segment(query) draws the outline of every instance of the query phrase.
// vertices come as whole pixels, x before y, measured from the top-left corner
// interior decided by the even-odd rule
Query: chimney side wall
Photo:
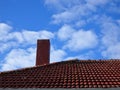
[[[48,40],[38,40],[37,43],[37,49],[36,62],[36,66],[41,65],[49,64],[50,52],[50,41]]]

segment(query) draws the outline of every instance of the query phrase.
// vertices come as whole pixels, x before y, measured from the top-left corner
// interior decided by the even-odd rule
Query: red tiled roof
[[[1,72],[0,75],[0,88],[113,88],[120,87],[120,60],[88,60],[84,61],[80,60],[73,60],[69,61],[65,61],[51,64],[47,65],[40,66],[34,67],[18,70],[11,71],[5,72]]]

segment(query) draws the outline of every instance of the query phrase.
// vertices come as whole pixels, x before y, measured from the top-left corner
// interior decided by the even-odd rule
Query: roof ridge
[[[56,62],[55,62],[48,64],[41,65],[28,67],[21,68],[13,70],[11,70],[0,72],[0,75],[2,73],[6,73],[19,71],[33,68],[46,66],[51,65],[57,64],[65,62],[89,62],[87,61],[91,62],[104,61],[119,61],[120,59],[100,59],[96,60],[90,59],[85,60],[79,59],[71,59],[69,60],[62,61]]]

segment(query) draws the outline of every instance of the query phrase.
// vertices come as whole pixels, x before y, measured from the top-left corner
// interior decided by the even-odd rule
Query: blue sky
[[[1,45],[0,52],[0,71],[12,70],[15,69],[33,66],[35,65],[36,51],[36,45],[37,39],[50,39],[51,41],[51,49],[50,62],[57,62],[72,59],[77,59],[75,58],[82,59],[120,59],[120,4],[120,0],[0,0],[0,47]]]

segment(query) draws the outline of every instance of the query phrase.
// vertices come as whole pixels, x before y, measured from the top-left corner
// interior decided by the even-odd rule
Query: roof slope
[[[105,88],[120,87],[120,60],[98,60],[100,61],[94,60],[88,60],[84,61],[80,60],[73,60],[69,61],[65,61],[51,64],[42,66],[34,67],[18,70],[11,71],[7,72],[1,72],[0,75],[0,88]]]

